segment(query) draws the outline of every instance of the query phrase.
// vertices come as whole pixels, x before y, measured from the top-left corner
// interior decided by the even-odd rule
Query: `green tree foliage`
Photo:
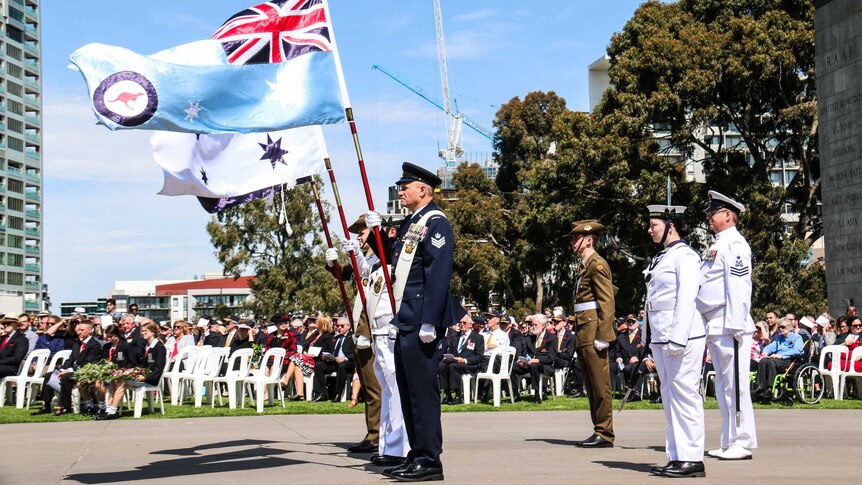
[[[642,5],[620,33],[614,36],[608,51],[611,61],[610,76],[613,87],[597,110],[600,117],[615,117],[628,131],[666,129],[673,146],[683,157],[692,157],[696,146],[706,154],[703,160],[706,184],[691,187],[690,205],[702,206],[706,190],[713,189],[736,196],[749,207],[739,223],[750,243],[755,257],[755,309],[778,303],[792,309],[812,305],[823,309],[825,298],[822,267],[805,267],[809,246],[822,235],[822,222],[819,215],[820,175],[817,136],[814,54],[813,3],[809,0],[684,0],[668,4],[653,2]],[[783,165],[798,168],[786,189],[772,184],[770,170]],[[788,209],[801,215],[788,233],[782,216]],[[775,285],[782,289],[776,293],[765,289]],[[740,136],[723,137],[729,130]]]
[[[228,209],[212,218],[207,227],[216,255],[226,274],[236,278],[248,271],[257,276],[250,285],[253,298],[247,308],[256,315],[270,315],[281,312],[318,310],[330,312],[343,311],[344,307],[338,286],[331,275],[325,269],[321,223],[310,186],[300,185],[284,193],[284,201],[277,195],[270,205],[263,199]],[[279,221],[279,213],[283,210],[293,231],[289,236],[285,225]],[[322,191],[322,181],[317,177],[318,188]]]
[[[674,203],[688,205],[689,242],[700,251],[708,244],[702,210],[709,188],[740,198],[748,207],[739,224],[752,246],[756,263],[754,307],[758,309],[777,304],[789,309],[822,308],[825,300],[823,268],[818,264],[806,265],[809,246],[823,233],[817,206],[820,196],[819,165],[816,131],[812,1],[799,0],[683,0],[676,3],[649,2],[642,5],[609,46],[611,87],[592,115],[568,111],[564,100],[552,92],[533,92],[502,105],[495,120],[495,156],[500,165],[497,181],[502,215],[507,223],[499,250],[510,258],[503,285],[512,302],[534,301],[535,309],[558,304],[569,305],[576,261],[566,236],[572,221],[594,217],[610,228],[609,236],[599,249],[614,269],[618,312],[625,313],[641,306],[644,290],[641,272],[657,249],[646,234],[645,204],[665,202],[667,177],[671,177]],[[686,182],[684,162],[701,152],[706,184]],[[783,164],[798,168],[787,189],[772,184],[770,170]],[[787,208],[802,215],[788,233],[782,217]],[[655,140],[657,133],[669,141],[674,153]],[[486,288],[499,288],[496,280]],[[500,275],[504,266],[494,265]]]

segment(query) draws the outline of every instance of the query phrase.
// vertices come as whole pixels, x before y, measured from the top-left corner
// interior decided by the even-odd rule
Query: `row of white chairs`
[[[4,407],[8,395],[11,396],[12,389],[16,388],[16,408],[29,408],[30,404],[36,395],[36,390],[41,388],[46,373],[53,372],[58,366],[62,366],[71,355],[71,350],[64,350],[56,352],[49,362],[50,353],[49,349],[39,349],[31,352],[22,363],[18,375],[5,377],[0,382],[0,407]]]
[[[847,381],[852,379],[857,381],[857,389],[862,383],[862,372],[855,371],[854,366],[856,361],[862,359],[862,346],[855,348],[851,353],[847,346],[841,345],[831,345],[825,347],[821,350],[819,364],[819,370],[826,384],[831,384],[834,399],[838,400],[842,400],[845,393]],[[845,366],[849,366],[849,370],[842,370],[840,363],[845,361]],[[827,358],[831,361],[831,369],[827,368],[826,364]]]

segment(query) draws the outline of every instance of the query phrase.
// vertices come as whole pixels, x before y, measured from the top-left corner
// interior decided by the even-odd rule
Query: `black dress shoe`
[[[385,455],[378,455],[373,457],[370,461],[373,465],[378,466],[383,466],[390,467],[403,464],[405,461],[405,457],[400,457]]]
[[[30,414],[33,416],[47,414],[51,414],[53,410],[46,408],[43,407],[36,411]]]
[[[572,398],[579,398],[586,397],[586,393],[580,390],[579,390],[569,394],[567,397]]]
[[[609,448],[613,447],[613,443],[605,439],[598,435],[595,434],[586,440],[576,443],[576,446],[584,448]]]
[[[650,398],[650,403],[653,404],[657,404],[662,403],[662,400],[661,395],[657,395],[657,396],[651,399]]]
[[[629,395],[627,402],[633,402],[640,401],[641,397],[640,395],[636,390]]]
[[[94,419],[98,421],[109,420],[114,420],[118,419],[120,416],[119,410],[118,412],[111,414],[110,413],[106,413],[102,415],[99,415]]]
[[[373,442],[366,440],[361,441],[361,442],[349,445],[346,450],[351,453],[372,453],[376,451],[379,447],[378,443]]]
[[[393,473],[402,471],[406,469],[412,465],[413,461],[410,457],[405,458],[404,462],[400,464],[383,470],[382,473],[384,476],[391,477]]]
[[[98,413],[98,409],[96,407],[92,406],[88,406],[80,413],[84,416],[94,416]]]
[[[419,464],[420,463],[412,462],[409,466],[402,470],[392,472],[389,476],[398,481],[408,482],[427,481],[442,481],[444,478],[442,466],[438,467]]]
[[[450,404],[452,400],[451,395],[450,397],[447,393],[441,400],[441,404]]]
[[[463,397],[457,395],[451,399],[446,403],[450,405],[455,405],[462,404],[463,402]]]
[[[72,410],[67,408],[63,408],[53,414],[55,414],[55,416],[61,416],[73,414]]]
[[[674,461],[670,461],[667,465],[663,466],[654,466],[650,468],[650,473],[657,476],[664,476],[664,472],[665,472],[667,468],[674,466],[678,462]]]
[[[671,477],[704,477],[706,476],[703,462],[687,462],[677,461],[670,464],[664,470],[664,476]]]
[[[325,400],[325,396],[321,394],[318,394],[318,395],[311,397],[313,398],[309,401],[312,402],[320,402],[324,400]]]

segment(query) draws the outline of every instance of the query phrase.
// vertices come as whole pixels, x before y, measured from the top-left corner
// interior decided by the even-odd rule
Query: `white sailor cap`
[[[686,206],[676,206],[655,204],[657,205],[648,205],[647,208],[650,218],[673,219],[681,218],[687,208]]]
[[[744,205],[732,198],[713,190],[708,191],[709,202],[705,210],[707,213],[724,208],[728,209],[738,214],[745,211]]]

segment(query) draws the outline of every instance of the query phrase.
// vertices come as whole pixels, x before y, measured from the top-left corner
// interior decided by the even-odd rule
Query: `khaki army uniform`
[[[584,371],[584,380],[589,400],[591,417],[594,427],[594,433],[608,441],[613,442],[614,436],[612,414],[612,397],[607,347],[601,350],[596,350],[595,341],[612,342],[615,338],[613,323],[615,313],[615,302],[611,271],[607,262],[595,252],[580,264],[575,295],[575,313],[576,349]]]

